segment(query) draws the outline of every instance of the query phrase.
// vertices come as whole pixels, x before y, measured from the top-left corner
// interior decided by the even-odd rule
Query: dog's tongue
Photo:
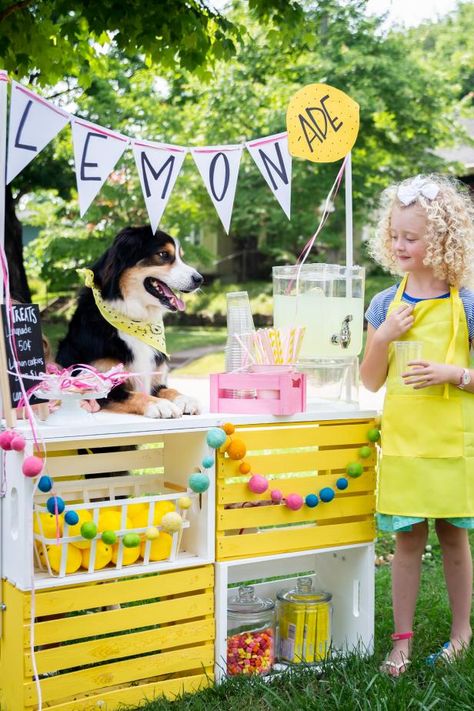
[[[162,282],[161,281],[160,285],[164,294],[168,298],[170,302],[177,310],[181,311],[185,311],[185,305],[183,301],[175,295],[173,291]]]

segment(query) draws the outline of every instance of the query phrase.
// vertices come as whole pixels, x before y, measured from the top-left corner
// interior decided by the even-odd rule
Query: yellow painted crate
[[[372,419],[359,419],[308,423],[267,425],[250,427],[237,427],[234,437],[241,438],[247,446],[246,460],[251,466],[252,473],[266,476],[269,481],[269,488],[264,494],[253,494],[247,486],[249,475],[243,476],[239,471],[240,462],[231,459],[224,453],[218,452],[216,470],[216,559],[220,561],[368,542],[374,539],[375,481],[375,465],[376,453],[373,444],[371,456],[362,460],[359,456],[360,447],[367,444],[367,431],[375,426]],[[296,512],[282,504],[271,504],[270,489],[279,489],[283,494],[298,493],[304,498],[311,493],[317,494],[323,487],[332,487],[337,491],[334,500],[328,503],[320,502],[314,509],[305,506]],[[363,474],[355,479],[348,477],[349,485],[343,492],[335,489],[336,480],[346,475],[346,465],[359,460],[364,466]]]
[[[33,599],[31,593],[21,591],[3,580],[3,596],[6,606],[0,652],[0,706],[7,711],[32,711],[38,708],[38,696],[30,645],[31,615],[35,617],[34,629],[35,661],[39,678],[43,708],[65,711],[87,711],[101,707],[110,711],[125,705],[137,705],[146,699],[162,695],[172,698],[186,691],[192,691],[211,683],[213,678],[215,624],[214,617],[214,572],[212,564],[191,569],[173,571],[116,581],[37,591]]]

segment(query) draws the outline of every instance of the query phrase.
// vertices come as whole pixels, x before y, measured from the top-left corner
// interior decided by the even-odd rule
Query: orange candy
[[[240,473],[245,474],[246,474],[250,473],[251,469],[251,465],[244,461],[240,464],[239,469]]]
[[[244,458],[246,453],[246,445],[242,440],[238,439],[233,439],[226,451],[229,457],[234,460],[239,460]]]

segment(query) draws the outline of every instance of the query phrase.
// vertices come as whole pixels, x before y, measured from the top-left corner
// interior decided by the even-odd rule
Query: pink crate
[[[289,415],[305,411],[306,405],[306,374],[294,372],[285,372],[280,374],[266,373],[231,373],[211,374],[210,379],[210,406],[211,412],[220,412],[245,414],[258,413],[270,413],[276,415]],[[252,393],[256,393],[256,397],[233,397],[233,391],[246,391]]]

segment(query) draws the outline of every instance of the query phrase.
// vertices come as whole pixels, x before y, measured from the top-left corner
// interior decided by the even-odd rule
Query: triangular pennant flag
[[[12,81],[9,128],[7,168],[7,183],[11,182],[44,148],[64,127],[69,122],[71,117],[69,113],[57,107],[16,82]]]
[[[289,220],[291,212],[291,190],[292,168],[292,159],[288,149],[288,134],[284,132],[245,143],[247,148],[260,171]]]
[[[192,155],[225,230],[228,234],[232,212],[243,145],[228,145],[226,146],[211,146],[191,149]]]
[[[76,177],[81,217],[83,216],[127,147],[129,140],[126,136],[81,119],[73,118],[72,129]]]
[[[180,171],[188,149],[180,146],[136,140],[132,142],[134,157],[153,234],[157,229]]]

